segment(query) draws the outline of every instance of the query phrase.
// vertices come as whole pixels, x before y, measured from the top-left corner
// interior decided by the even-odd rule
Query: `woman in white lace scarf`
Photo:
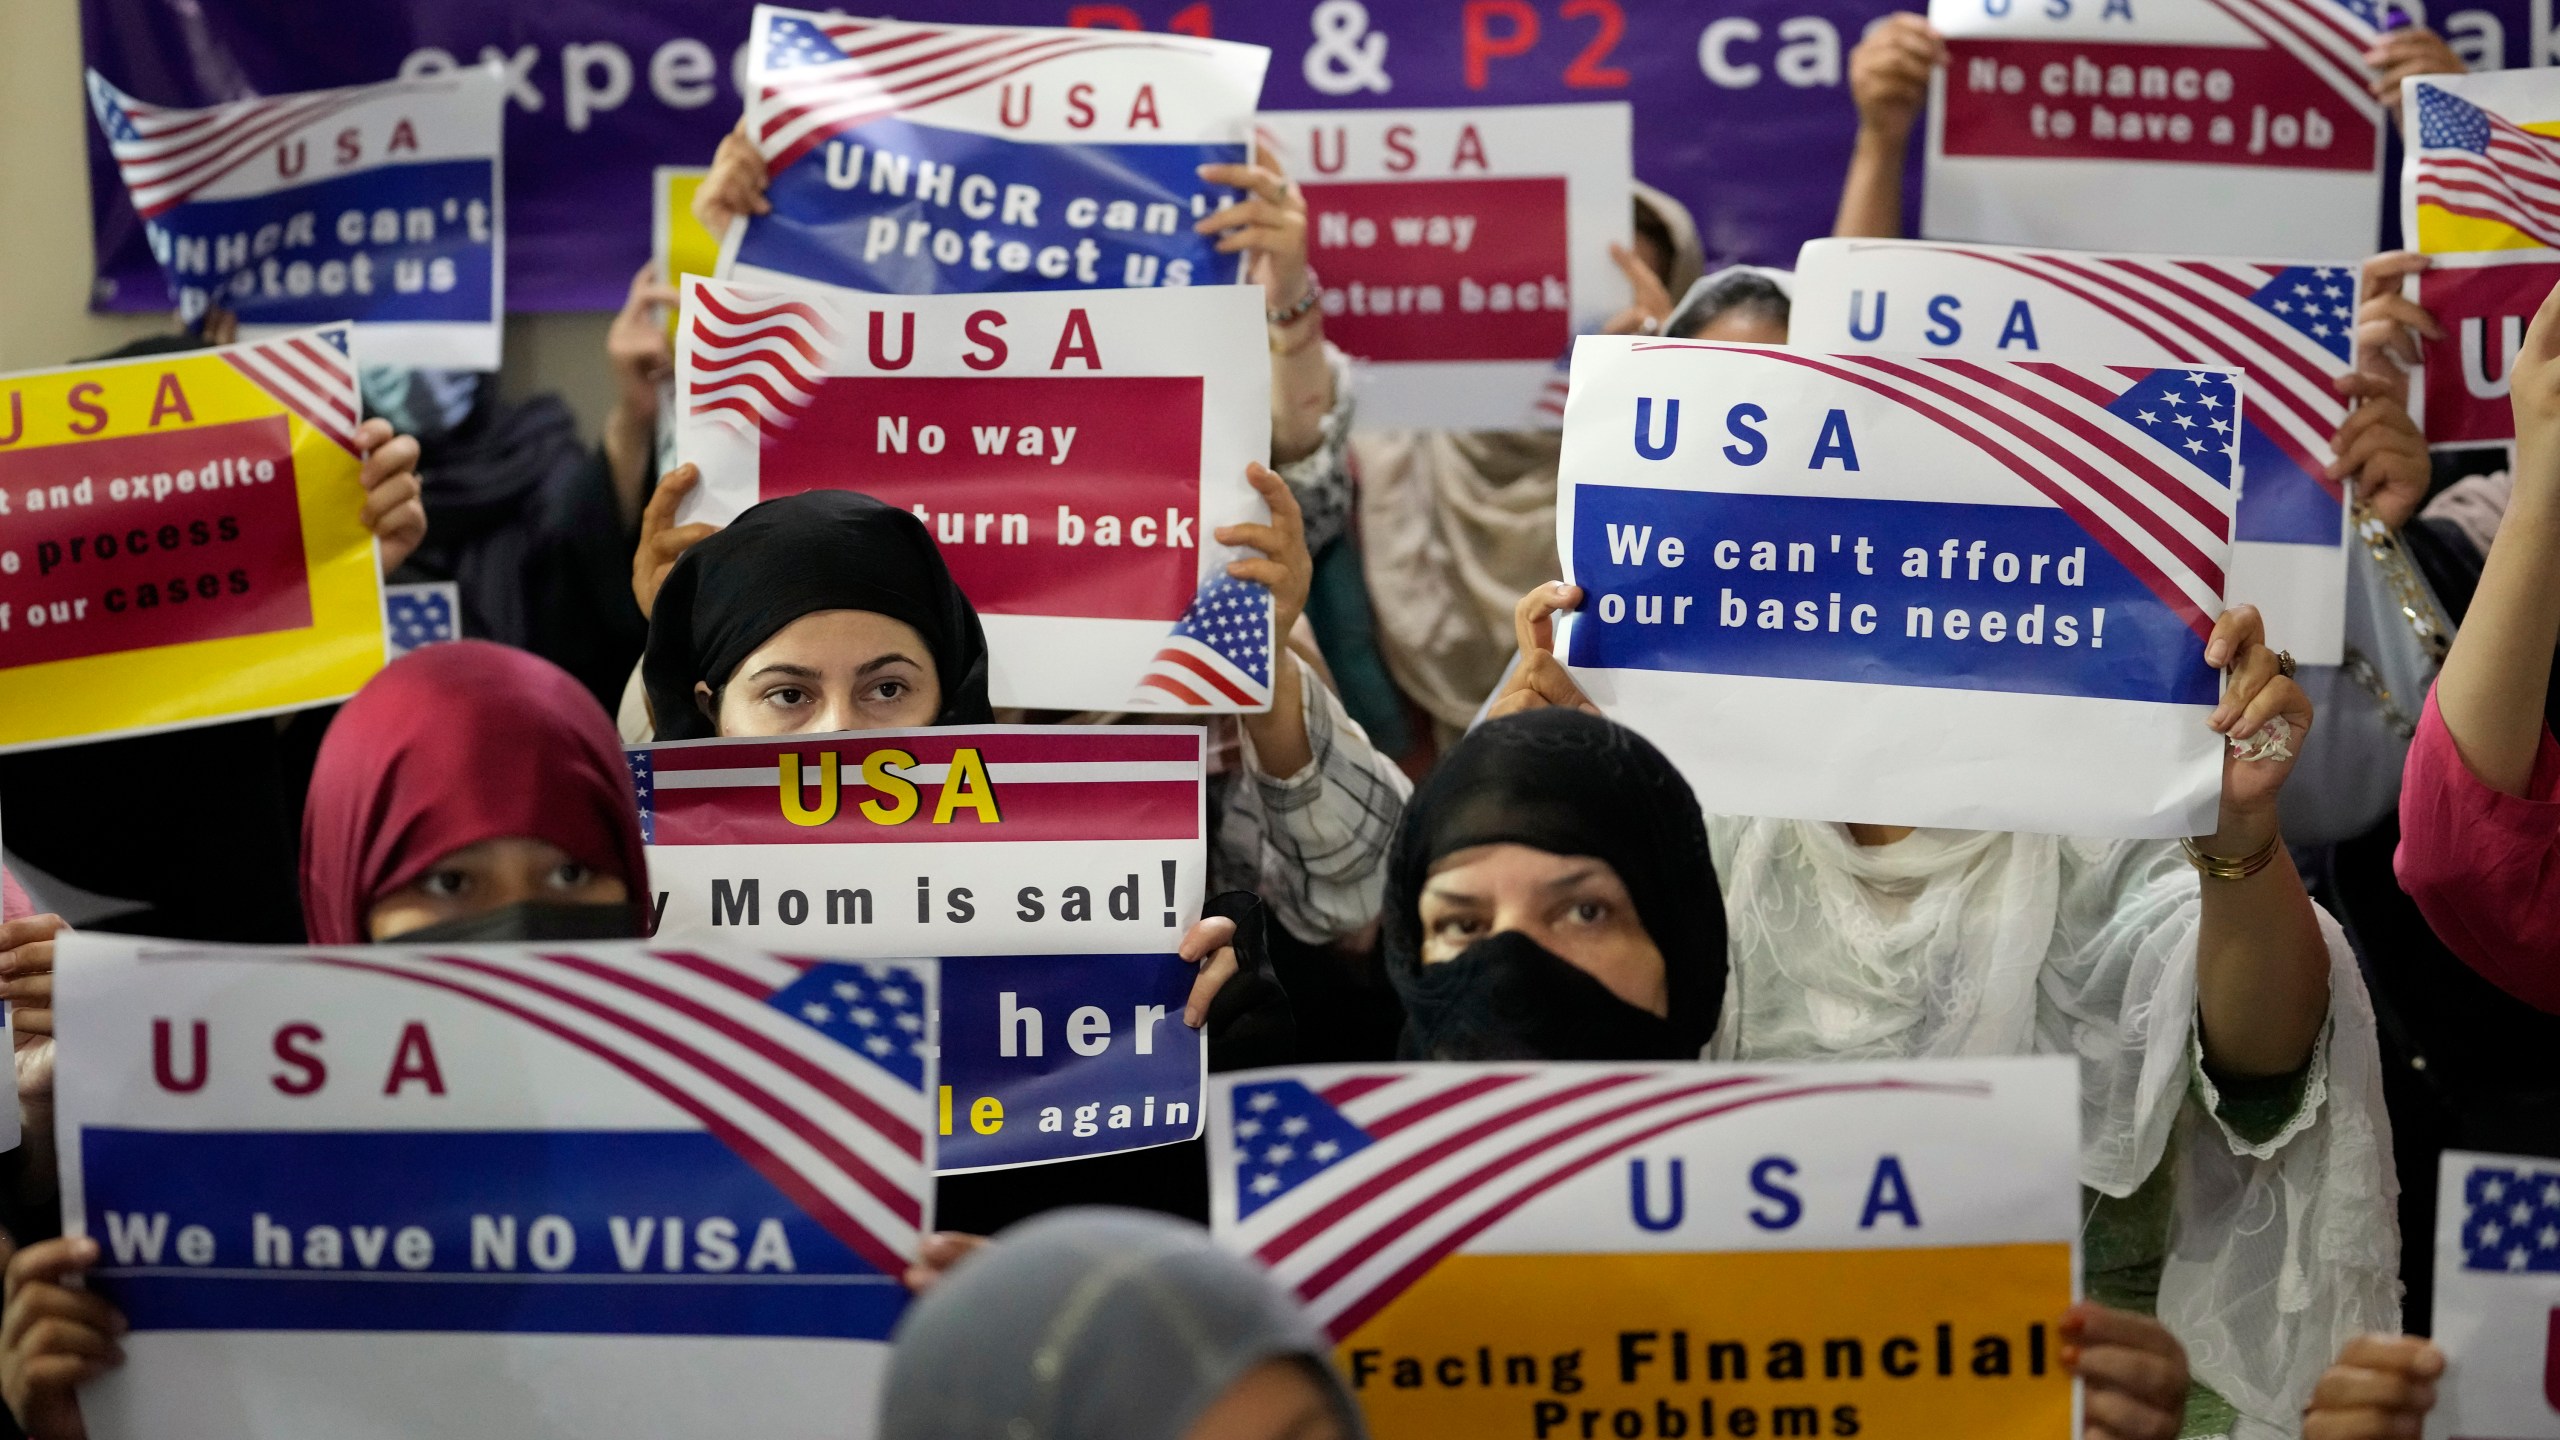
[[[2081,1062],[2085,1285],[2094,1299],[2157,1314],[2188,1348],[2197,1384],[2185,1433],[2290,1438],[2318,1375],[2351,1335],[2399,1328],[2394,1186],[2370,1005],[2343,934],[2306,896],[2277,835],[2277,796],[2293,765],[2290,745],[2260,759],[2226,758],[2219,831],[2181,845],[1711,816],[1708,831],[1727,906],[1732,976],[1713,1057],[1762,1060],[2052,1053]],[[2206,655],[2231,681],[2212,723],[2237,749],[2262,747],[2278,716],[2296,742],[2309,730],[2310,705],[2246,607],[2223,616]],[[1523,597],[1517,615],[1523,662],[1490,713],[1590,704],[1552,652],[1552,614],[1580,603],[1575,587],[1551,584]]]

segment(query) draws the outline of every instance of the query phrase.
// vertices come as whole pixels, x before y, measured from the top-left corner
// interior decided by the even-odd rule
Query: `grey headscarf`
[[[1220,1248],[1197,1226],[1146,1211],[1087,1208],[1053,1212],[1009,1229],[983,1253],[959,1266],[909,1311],[897,1330],[879,1434],[882,1440],[1177,1440],[1235,1382],[1267,1360],[1300,1358],[1333,1399],[1348,1435],[1365,1436],[1356,1405],[1329,1361],[1330,1344],[1285,1292],[1250,1260]]]

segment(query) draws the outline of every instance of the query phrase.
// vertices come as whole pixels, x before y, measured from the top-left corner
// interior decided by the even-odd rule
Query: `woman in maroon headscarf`
[[[589,692],[566,672],[524,651],[467,640],[421,649],[382,670],[337,716],[321,745],[305,809],[301,895],[308,936],[316,944],[639,938],[650,931],[645,864],[633,791],[617,734]]]
[[[617,734],[589,691],[560,668],[525,651],[466,640],[421,649],[383,669],[335,718],[321,744],[303,818],[302,905],[314,944],[630,939],[650,929],[644,855],[635,802]],[[94,1240],[66,1237],[31,1245],[8,1260],[0,1397],[37,1440],[71,1440],[84,1434],[76,1388],[121,1361],[122,1318],[105,1299],[67,1282],[99,1261]]]

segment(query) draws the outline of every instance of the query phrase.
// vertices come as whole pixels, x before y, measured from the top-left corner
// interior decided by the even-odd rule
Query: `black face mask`
[[[397,934],[383,944],[464,944],[539,941],[612,941],[644,938],[635,927],[632,907],[626,903],[568,903],[552,901],[524,901],[487,912],[446,921]]]
[[[1592,975],[1549,951],[1520,931],[1504,931],[1474,943],[1453,960],[1389,972],[1408,1012],[1401,1058],[1439,1061],[1500,1060],[1665,1061],[1698,1059],[1700,1049],[1667,1020],[1621,999]]]

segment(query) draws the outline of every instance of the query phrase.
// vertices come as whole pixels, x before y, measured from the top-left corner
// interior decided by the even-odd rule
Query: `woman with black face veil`
[[[1443,1061],[1677,1061],[1698,1059],[1715,1036],[1728,980],[1724,907],[1702,812],[1687,783],[1665,757],[1637,733],[1588,711],[1546,707],[1487,722],[1469,733],[1416,792],[1391,857],[1383,940],[1389,973],[1408,1010],[1404,1058]],[[2086,1386],[2086,1440],[2153,1440],[2176,1435],[2190,1386],[2184,1350],[2162,1325],[2148,1316],[2083,1301],[2061,1319],[2064,1361]]]
[[[1383,942],[1389,973],[1407,1008],[1404,1055],[1424,1059],[1678,1060],[1698,1058],[1712,1037],[1727,981],[1724,917],[1701,811],[1684,780],[1653,745],[1621,725],[1580,711],[1547,708],[1478,727],[1416,792],[1390,862]]]

